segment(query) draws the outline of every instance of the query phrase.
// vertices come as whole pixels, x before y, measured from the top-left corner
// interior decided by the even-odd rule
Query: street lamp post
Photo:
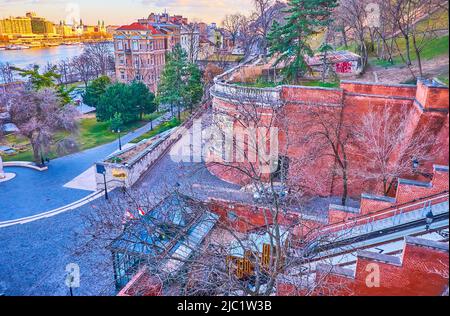
[[[433,224],[434,219],[434,215],[432,211],[431,210],[427,213],[426,218],[426,229],[427,231],[430,229],[432,222]]]
[[[122,151],[121,135],[120,133],[121,133],[120,129],[119,128],[117,131],[118,135],[119,145],[119,150]]]
[[[107,188],[106,175],[106,171],[104,171],[103,174],[104,180],[105,196],[105,200],[109,200],[108,192]]]

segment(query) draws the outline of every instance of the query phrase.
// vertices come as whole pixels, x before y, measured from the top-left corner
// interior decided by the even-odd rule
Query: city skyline
[[[152,12],[164,12],[165,10],[172,14],[178,14],[188,17],[190,21],[201,21],[209,23],[215,22],[220,23],[227,14],[231,14],[238,11],[242,13],[250,13],[252,6],[251,0],[214,0],[129,0],[125,1],[115,0],[106,1],[106,0],[89,1],[85,0],[72,1],[54,0],[0,0],[0,18],[5,18],[9,16],[22,16],[29,11],[33,11],[42,16],[55,23],[64,20],[68,23],[82,19],[85,24],[96,24],[98,20],[102,20],[108,25],[120,25],[129,23],[133,21],[137,18],[145,17]],[[127,10],[122,9],[128,2]]]

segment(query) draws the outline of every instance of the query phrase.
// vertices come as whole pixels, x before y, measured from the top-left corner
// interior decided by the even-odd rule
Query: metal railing
[[[320,231],[319,235],[326,235],[330,234],[343,237],[353,237],[358,235],[370,233],[388,227],[392,227],[423,219],[425,219],[427,214],[431,211],[433,215],[438,215],[450,212],[449,211],[449,193],[445,192],[424,200],[412,202],[401,206],[379,211],[374,213],[361,216],[349,221],[326,226]]]

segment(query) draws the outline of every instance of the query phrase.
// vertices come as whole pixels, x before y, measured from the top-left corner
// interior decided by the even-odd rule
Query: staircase
[[[301,248],[294,251],[300,256],[304,256],[305,252],[314,254],[314,261],[330,256],[366,248],[371,245],[384,243],[413,234],[419,234],[431,230],[439,230],[449,226],[449,200],[448,167],[435,165],[432,181],[427,183],[399,178],[396,198],[383,197],[363,194],[361,201],[361,208],[358,209],[334,205],[330,205],[329,224],[321,228],[316,232],[310,235]]]

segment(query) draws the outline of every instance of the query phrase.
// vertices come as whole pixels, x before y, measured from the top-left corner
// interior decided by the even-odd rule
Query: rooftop
[[[208,211],[198,203],[186,196],[174,194],[165,199],[158,205],[147,213],[139,220],[135,220],[128,223],[124,230],[123,234],[110,244],[110,249],[115,253],[125,253],[130,256],[138,258],[144,258],[148,261],[157,260],[158,264],[162,271],[169,273],[176,272],[198,247],[214,226],[218,220],[218,216]],[[137,217],[138,212],[135,211]]]
[[[151,25],[144,25],[137,22],[135,22],[129,25],[124,25],[118,28],[117,31],[149,31],[153,34],[164,34]]]

